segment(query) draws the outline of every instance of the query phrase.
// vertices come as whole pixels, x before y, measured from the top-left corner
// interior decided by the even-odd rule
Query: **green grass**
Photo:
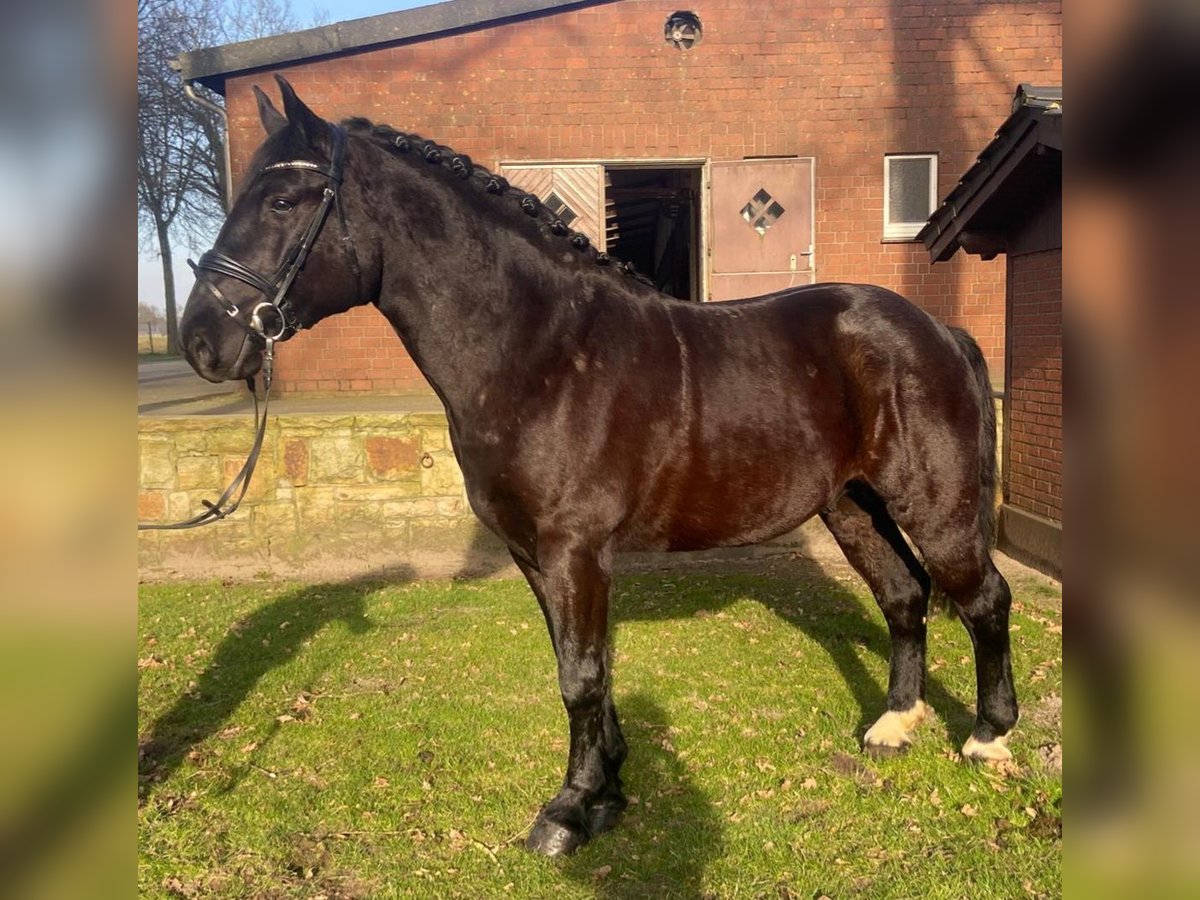
[[[1061,894],[1061,776],[1041,764],[1038,747],[1062,741],[1058,718],[1038,714],[1061,693],[1061,612],[1037,584],[1016,585],[1015,673],[1026,716],[1012,741],[1017,765],[1005,772],[963,765],[954,752],[971,730],[974,682],[968,639],[957,621],[931,620],[929,700],[938,714],[922,726],[914,749],[901,759],[874,760],[859,753],[860,735],[884,707],[887,641],[883,620],[861,584],[794,563],[789,570],[620,577],[615,590],[615,694],[631,752],[623,773],[632,804],[619,826],[567,860],[545,860],[521,849],[523,832],[560,783],[567,741],[550,646],[536,605],[523,582],[501,580],[300,586],[144,586],[140,593],[139,730],[145,761],[139,812],[139,888],[141,896],[412,897],[1012,897]]]

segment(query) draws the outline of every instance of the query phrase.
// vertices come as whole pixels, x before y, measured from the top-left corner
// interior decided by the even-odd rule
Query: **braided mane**
[[[503,200],[515,201],[523,212],[537,223],[543,233],[564,238],[580,253],[590,253],[594,263],[618,271],[642,284],[653,287],[653,283],[629,262],[622,262],[594,248],[587,236],[571,229],[556,215],[544,206],[536,195],[525,192],[511,185],[506,179],[475,163],[467,155],[458,153],[450,148],[415,134],[403,132],[386,125],[378,125],[365,118],[353,116],[340,123],[348,133],[369,139],[395,156],[414,156],[445,171],[452,177],[471,184],[481,191]]]

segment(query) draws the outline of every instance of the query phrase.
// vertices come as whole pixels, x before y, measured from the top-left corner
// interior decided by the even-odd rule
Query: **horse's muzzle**
[[[183,356],[199,376],[210,382],[219,383],[232,380],[241,380],[254,376],[262,368],[264,341],[224,316],[203,317],[208,327],[202,327],[199,316],[189,316],[186,312],[180,327],[180,340]]]

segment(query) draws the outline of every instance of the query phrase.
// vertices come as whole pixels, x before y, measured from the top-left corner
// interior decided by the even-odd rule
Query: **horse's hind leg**
[[[891,647],[887,710],[864,735],[864,748],[869,752],[881,754],[900,752],[911,744],[911,731],[925,715],[925,695],[926,616],[931,580],[915,557],[878,496],[863,482],[851,482],[833,507],[821,513],[821,517],[852,565],[868,584],[885,617],[891,637]]]
[[[939,585],[952,600],[971,638],[975,655],[977,683],[977,718],[973,732],[961,751],[965,758],[984,761],[1001,761],[1011,759],[1011,753],[1005,745],[1009,732],[1017,723],[1018,709],[1011,667],[1009,624],[1011,597],[1009,586],[996,567],[987,551],[969,547],[960,547],[961,556],[953,555],[949,562],[937,555],[931,558],[922,546],[928,565]]]
[[[1009,586],[992,561],[988,539],[982,534],[977,513],[960,505],[934,503],[931,516],[925,510],[915,511],[911,518],[889,506],[921,552],[926,566],[935,583],[951,600],[972,641],[975,656],[977,688],[977,718],[973,733],[961,749],[964,758],[985,761],[1004,761],[1012,758],[1004,742],[1019,717],[1011,666],[1009,620],[1011,597]]]
[[[517,560],[543,610],[558,663],[559,686],[569,720],[570,744],[566,776],[561,791],[541,810],[526,843],[529,849],[548,855],[568,854],[597,834],[614,826],[627,804],[618,772],[628,753],[611,694],[607,632],[610,582],[610,553],[572,542],[539,541],[539,569]]]

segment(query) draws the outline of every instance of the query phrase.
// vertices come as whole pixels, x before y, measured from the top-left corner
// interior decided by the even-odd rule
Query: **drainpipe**
[[[231,159],[230,154],[228,120],[224,108],[197,93],[192,82],[185,79],[183,83],[183,90],[186,97],[191,101],[217,115],[223,126],[225,138],[223,142],[223,174],[225,189],[224,210],[227,214],[232,207]],[[177,59],[172,59],[169,63],[170,67],[177,72],[181,71],[181,62]]]

